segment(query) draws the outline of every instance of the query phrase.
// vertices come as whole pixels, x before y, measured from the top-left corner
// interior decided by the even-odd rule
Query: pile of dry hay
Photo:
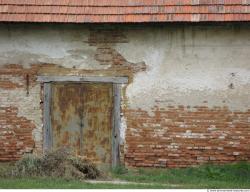
[[[26,155],[20,160],[16,163],[14,168],[11,172],[11,176],[17,177],[21,177],[25,176],[32,177],[36,176],[43,177],[43,176],[50,177],[57,177],[71,179],[95,179],[99,177],[103,177],[103,173],[98,170],[95,165],[87,160],[80,157],[76,157],[71,155],[66,149],[59,149],[59,150],[52,152],[40,157],[33,155]]]

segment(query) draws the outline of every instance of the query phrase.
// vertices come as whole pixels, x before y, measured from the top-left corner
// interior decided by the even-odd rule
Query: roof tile
[[[176,22],[174,21],[182,22],[217,21],[250,21],[250,0],[22,0],[0,0],[0,21],[29,22],[60,22],[83,23],[118,22]]]

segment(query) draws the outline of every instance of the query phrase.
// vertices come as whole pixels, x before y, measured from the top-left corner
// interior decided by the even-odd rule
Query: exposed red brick
[[[0,161],[10,161],[17,160],[25,153],[31,153],[34,148],[34,143],[32,135],[32,131],[35,127],[35,125],[29,120],[23,117],[18,117],[17,112],[18,112],[17,108],[13,107],[0,107]]]
[[[250,137],[249,133],[250,127],[249,122],[250,114],[250,110],[243,112],[237,112],[231,111],[227,108],[223,108],[219,107],[211,108],[200,106],[190,109],[183,106],[177,107],[170,107],[166,109],[158,108],[152,111],[153,115],[149,115],[146,111],[138,110],[124,110],[127,121],[125,156],[125,163],[129,166],[152,167],[184,167],[206,163],[225,163],[244,160],[250,160]]]
[[[8,64],[10,65],[5,65],[0,67],[0,88],[6,89],[25,88],[26,88],[27,84],[27,80],[29,85],[30,86],[34,86],[32,85],[36,84],[36,77],[37,73],[41,66],[39,65],[33,65],[29,68],[26,69],[21,66],[23,65],[12,64]]]

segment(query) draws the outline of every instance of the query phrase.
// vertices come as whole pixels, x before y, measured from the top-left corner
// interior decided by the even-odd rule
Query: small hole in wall
[[[228,86],[230,89],[234,89],[234,84],[232,83]]]

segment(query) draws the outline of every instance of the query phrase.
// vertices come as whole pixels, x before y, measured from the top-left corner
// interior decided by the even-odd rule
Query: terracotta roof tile
[[[250,0],[21,0],[0,0],[0,21],[27,22],[59,22],[82,23],[116,22],[174,22],[178,21],[179,22],[220,21],[250,21]]]

